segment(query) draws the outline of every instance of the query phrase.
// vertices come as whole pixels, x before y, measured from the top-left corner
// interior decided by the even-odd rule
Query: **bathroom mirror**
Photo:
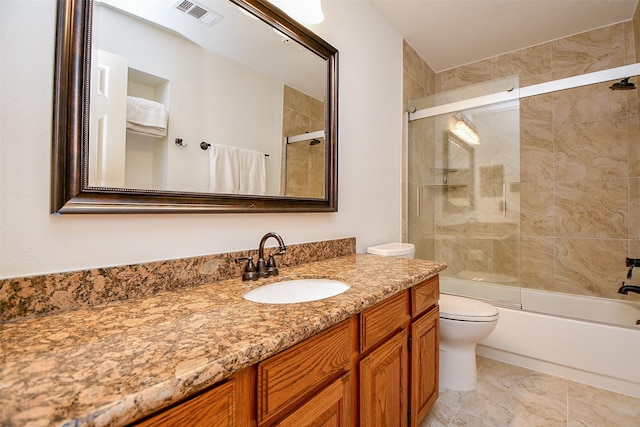
[[[189,56],[181,51],[150,53],[145,61],[126,53],[116,52],[128,62],[123,69],[126,89],[119,95],[129,103],[132,97],[166,106],[167,124],[159,138],[126,130],[126,137],[100,143],[95,134],[110,135],[94,116],[105,104],[97,97],[110,73],[100,72],[102,50],[111,53],[116,49],[107,35],[113,17],[143,25],[133,31],[142,40],[155,33],[164,38],[161,45],[180,39],[186,50],[208,43],[206,35],[195,43],[179,29],[170,29],[151,15],[140,18],[134,10],[118,10],[120,5],[165,3],[151,2],[60,0],[57,27],[52,176],[52,213],[253,212],[329,212],[337,210],[337,50],[313,33],[264,0],[209,0],[201,4],[217,15],[211,5],[218,6],[225,13],[214,17],[214,24],[195,22],[191,26],[198,31],[219,25],[216,31],[231,27],[234,31],[209,41],[243,61],[238,71],[213,72],[208,66],[213,62],[232,61],[227,57],[221,60],[209,51]],[[230,147],[263,153],[266,165],[278,165],[268,191],[242,192],[221,190],[209,165],[213,158],[212,149]],[[188,87],[191,97],[176,96],[185,91],[179,80],[194,80],[192,76],[172,76],[156,63],[168,59],[176,61],[176,67],[213,75],[198,88]],[[292,113],[287,108],[311,98],[314,124],[301,126],[289,117]],[[233,106],[234,91],[240,99],[243,91],[275,93],[274,99],[265,98],[262,110],[246,103]],[[269,90],[229,79],[243,73],[251,75],[250,81],[269,80]],[[301,163],[300,156],[308,156],[308,174],[293,176],[292,169]],[[124,147],[115,157],[106,155],[112,144],[132,146],[124,156]],[[268,49],[249,38],[256,32],[259,42],[274,42],[276,49]],[[204,58],[198,64],[184,61],[195,56]],[[271,130],[251,135],[246,132],[255,128]],[[274,149],[264,149],[264,140],[269,140]],[[309,192],[299,186],[302,181],[308,182]],[[120,30],[125,46],[130,38]],[[248,110],[258,110],[258,115],[250,116]],[[223,88],[230,88],[225,98]],[[309,148],[293,150],[298,145]],[[300,117],[299,109],[292,114]],[[215,133],[226,126],[223,133]],[[287,173],[293,177],[287,182]]]

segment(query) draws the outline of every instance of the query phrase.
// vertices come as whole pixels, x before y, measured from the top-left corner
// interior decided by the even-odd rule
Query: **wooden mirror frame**
[[[95,187],[88,186],[89,99],[90,88],[92,0],[58,0],[54,88],[51,212],[56,214],[77,213],[266,213],[289,212],[337,212],[337,185],[338,51],[314,33],[290,18],[283,12],[264,0],[230,0],[327,61],[325,128],[326,135],[325,178],[325,197],[321,199],[272,196],[235,195]]]

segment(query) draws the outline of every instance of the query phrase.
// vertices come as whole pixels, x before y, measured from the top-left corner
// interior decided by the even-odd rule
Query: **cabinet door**
[[[350,374],[346,374],[322,390],[279,423],[277,425],[281,427],[305,427],[309,426],[318,427],[347,427],[351,426],[351,416],[350,411],[351,407],[350,400],[351,395]]]
[[[408,365],[407,332],[405,328],[360,361],[360,419],[362,427],[371,426],[391,426],[406,427],[408,419],[408,409],[407,405],[408,395]]]
[[[345,321],[317,335],[258,364],[257,373],[258,419],[259,425],[268,425],[290,411],[303,400],[314,394],[314,390],[321,388],[323,384],[331,382],[333,378],[337,378],[350,368],[351,358],[351,330],[349,321]]]
[[[411,357],[411,395],[410,399],[412,416],[411,425],[416,427],[425,417],[438,396],[439,344],[439,312],[437,307],[411,324],[411,338],[412,342]]]

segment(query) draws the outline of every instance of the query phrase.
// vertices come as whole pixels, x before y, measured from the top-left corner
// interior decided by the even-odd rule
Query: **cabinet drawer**
[[[171,427],[175,426],[208,427],[212,426],[226,427],[255,425],[255,367],[248,367],[234,374],[223,382],[187,400],[165,409],[131,425],[137,427]]]
[[[378,344],[383,339],[395,331],[405,327],[409,314],[408,309],[407,296],[407,292],[402,292],[397,295],[374,306],[364,311],[360,315],[360,351],[364,352]]]
[[[231,379],[225,383],[203,393],[179,405],[166,410],[139,423],[135,424],[136,427],[167,427],[179,425],[186,425],[197,427],[220,426],[237,426],[235,418],[236,390],[236,379]]]
[[[258,424],[264,424],[283,414],[286,409],[295,406],[313,390],[331,378],[347,370],[350,366],[351,347],[350,340],[350,324],[347,320],[318,335],[303,342],[258,364],[257,380],[258,388]]]
[[[411,313],[414,318],[420,315],[438,303],[439,295],[439,276],[437,275],[412,287],[411,292]]]

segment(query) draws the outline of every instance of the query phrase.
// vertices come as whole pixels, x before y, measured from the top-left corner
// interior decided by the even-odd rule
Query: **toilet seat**
[[[440,318],[459,321],[484,322],[491,322],[497,320],[499,315],[498,309],[490,304],[474,299],[445,294],[441,294],[439,300]]]

